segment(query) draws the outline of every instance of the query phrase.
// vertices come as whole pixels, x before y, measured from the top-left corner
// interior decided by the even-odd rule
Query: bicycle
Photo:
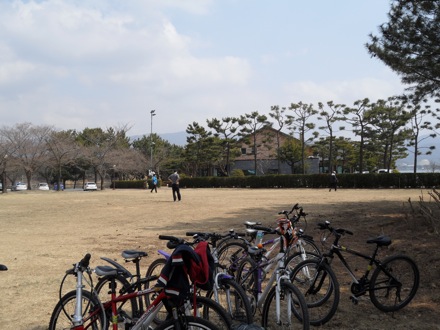
[[[326,242],[329,236],[334,235],[334,240],[327,253],[318,258],[303,261],[296,266],[292,272],[291,279],[302,291],[306,299],[310,314],[310,324],[315,325],[321,325],[327,323],[335,314],[339,303],[340,295],[338,280],[331,266],[332,261],[336,255],[353,281],[351,288],[351,299],[354,304],[358,303],[359,297],[368,293],[371,301],[375,307],[384,312],[394,312],[403,308],[415,297],[419,284],[419,274],[418,267],[412,259],[404,255],[396,255],[390,256],[381,261],[377,258],[379,249],[391,245],[391,239],[387,236],[380,236],[367,240],[367,244],[376,244],[371,256],[362,253],[339,244],[339,240],[346,234],[353,235],[351,231],[345,229],[332,227],[329,221],[318,224],[318,229],[328,231],[327,235],[323,235],[322,241]],[[368,262],[365,272],[360,278],[356,277],[342,253],[346,253],[364,259]]]
[[[286,259],[289,254],[290,245],[285,241],[286,244],[281,244],[278,254],[274,259],[276,260],[276,267],[263,290],[263,283],[265,280],[264,269],[270,263],[274,263],[273,259],[269,261],[264,259],[264,249],[257,246],[250,247],[248,251],[249,256],[242,260],[237,269],[237,280],[240,284],[250,296],[254,312],[261,310],[262,317],[261,324],[266,329],[291,329],[300,327],[303,329],[309,329],[309,315],[306,301],[300,290],[293,285],[290,281],[290,271],[286,264]],[[279,231],[273,230],[269,233],[274,234],[283,235]]]
[[[50,320],[49,326],[49,330],[64,329],[72,329],[76,330],[91,329],[96,330],[103,329],[107,329],[110,324],[114,330],[118,329],[119,317],[117,308],[117,304],[132,299],[140,295],[152,294],[157,295],[140,318],[124,325],[125,329],[137,330],[146,329],[153,323],[154,318],[168,298],[168,296],[162,288],[155,287],[140,291],[117,296],[115,286],[111,285],[111,299],[104,303],[100,302],[95,293],[84,290],[83,279],[83,272],[89,273],[93,272],[89,266],[90,254],[87,254],[81,261],[74,265],[73,270],[69,269],[68,272],[75,272],[77,280],[77,285],[76,289],[64,295],[55,307]],[[159,330],[168,329],[220,329],[210,322],[199,317],[185,315],[179,307],[171,306],[171,317],[155,328]],[[98,266],[93,270],[100,276],[106,276],[116,278],[120,271],[116,268],[108,266]],[[111,316],[109,321],[106,315],[110,313]],[[114,285],[114,280],[110,282]],[[92,283],[88,284],[92,287]]]
[[[255,242],[255,238],[258,231],[263,231],[264,236],[271,233],[272,229],[261,225],[261,222],[253,222],[247,221],[243,223],[246,227],[246,233],[250,238],[246,239],[243,234],[232,235],[235,233],[232,229],[230,236],[222,241],[219,245],[218,252],[218,256],[220,263],[226,266],[229,274],[234,275],[238,265],[243,259],[247,257],[249,248]],[[321,251],[314,241],[312,237],[305,234],[304,231],[307,227],[306,214],[303,209],[296,203],[290,211],[282,211],[277,214],[284,216],[276,220],[279,226],[281,225],[291,227],[287,230],[295,231],[294,234],[300,234],[298,238],[295,242],[295,249],[290,249],[289,253],[295,254],[297,258],[301,254],[303,258],[307,255],[321,255]],[[261,246],[267,250],[264,257],[267,261],[271,259],[282,243],[282,236],[275,236],[277,237],[261,242]],[[296,229],[302,218],[305,224],[304,229]],[[265,270],[265,274],[269,272],[274,263],[270,263]],[[294,262],[293,257],[288,262]]]
[[[219,264],[217,256],[217,250],[216,246],[217,242],[230,234],[223,234],[200,232],[189,232],[185,235],[193,237],[193,241],[189,242],[176,238],[176,243],[194,245],[202,241],[208,241],[212,248],[211,254],[214,260],[214,271],[213,276],[214,280],[214,284],[211,290],[207,290],[206,297],[212,299],[221,305],[225,309],[232,320],[233,324],[237,324],[242,323],[251,324],[253,320],[253,316],[249,302],[245,293],[232,276],[226,274],[223,270],[223,266]],[[170,256],[165,250],[157,250],[163,257],[152,262],[147,272],[147,276],[152,276],[159,273]]]

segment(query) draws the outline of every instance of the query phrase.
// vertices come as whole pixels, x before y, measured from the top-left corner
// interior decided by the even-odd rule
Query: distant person
[[[337,187],[338,179],[336,176],[336,172],[334,171],[333,171],[330,177],[330,181],[329,192],[330,192],[332,188],[336,191],[337,191]]]
[[[152,188],[150,192],[151,192],[152,194],[153,190],[157,193],[157,188],[158,180],[156,174],[153,174],[152,179]]]
[[[177,170],[167,178],[171,181],[171,184],[174,202],[177,201],[175,200],[181,201],[181,197],[179,185],[179,181],[180,177]]]

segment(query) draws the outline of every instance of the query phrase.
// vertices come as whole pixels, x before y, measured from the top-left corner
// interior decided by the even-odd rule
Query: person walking
[[[152,188],[150,192],[151,192],[152,194],[153,190],[157,193],[157,188],[158,180],[156,174],[153,174],[152,179]]]
[[[175,200],[181,201],[181,197],[179,185],[179,181],[180,177],[177,170],[167,178],[171,181],[172,187],[173,199],[175,203],[177,201]]]
[[[329,192],[330,192],[332,188],[336,191],[337,190],[337,186],[338,180],[336,176],[336,172],[334,171],[333,171],[330,177],[330,183]]]

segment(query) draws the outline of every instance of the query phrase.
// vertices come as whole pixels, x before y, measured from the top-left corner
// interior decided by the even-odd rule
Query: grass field
[[[324,329],[439,329],[440,294],[438,280],[440,276],[440,245],[438,237],[430,233],[423,221],[409,214],[408,198],[416,202],[419,198],[421,190],[341,190],[329,192],[324,189],[182,189],[182,202],[173,202],[170,188],[160,188],[157,194],[146,190],[109,190],[94,192],[72,191],[29,191],[0,194],[0,263],[6,264],[10,270],[1,273],[0,321],[2,329],[42,330],[47,328],[52,310],[58,299],[58,288],[65,271],[88,251],[92,256],[91,266],[106,264],[99,257],[106,256],[123,263],[120,253],[125,249],[139,249],[149,252],[143,267],[156,258],[156,249],[165,248],[165,243],[156,239],[160,233],[181,236],[188,230],[225,231],[231,228],[241,229],[244,220],[258,220],[268,225],[273,225],[279,211],[290,208],[294,203],[300,203],[309,215],[307,232],[319,240],[319,233],[314,226],[317,222],[329,220],[337,226],[352,230],[356,235],[344,239],[344,243],[364,251],[369,251],[365,241],[370,237],[384,233],[392,236],[393,244],[387,253],[405,252],[417,261],[422,275],[421,286],[415,300],[403,311],[392,316],[381,313],[374,308],[367,297],[356,307],[349,302],[349,289],[350,279],[345,273],[340,273],[341,305],[334,319]]]

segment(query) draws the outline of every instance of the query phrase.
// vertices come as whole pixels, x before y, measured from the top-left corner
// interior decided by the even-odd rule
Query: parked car
[[[95,190],[95,191],[97,190],[97,186],[95,182],[86,182],[84,186],[84,191]]]
[[[16,184],[12,186],[11,190],[14,191],[22,191],[27,190],[27,185],[28,184],[19,182],[17,183]]]
[[[50,186],[46,183],[38,183],[37,188],[38,190],[42,190],[46,191],[50,190],[49,187]]]

